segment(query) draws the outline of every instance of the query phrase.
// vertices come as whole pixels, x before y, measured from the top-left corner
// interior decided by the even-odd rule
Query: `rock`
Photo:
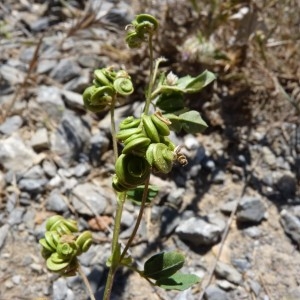
[[[46,128],[39,128],[34,134],[31,139],[31,145],[35,151],[39,152],[40,151],[44,150],[48,150],[50,145],[49,144],[48,133]]]
[[[80,153],[86,151],[89,146],[90,134],[89,130],[88,125],[81,120],[80,117],[73,112],[66,109],[60,124],[56,132],[51,135],[51,147],[52,151],[58,155],[62,160],[61,162],[63,167],[68,166],[73,159],[78,160],[80,157]]]
[[[88,72],[84,72],[86,73],[85,76],[82,76],[82,75],[71,80],[67,82],[64,86],[65,91],[71,91],[79,93],[82,93],[86,87],[90,84],[91,81],[90,80],[89,74]],[[83,73],[82,71],[81,73]],[[82,106],[81,108],[83,108]],[[81,101],[82,103],[82,100]]]
[[[67,287],[66,279],[61,277],[62,278],[59,278],[55,281],[53,283],[53,295],[52,299],[55,300],[71,300],[75,299],[74,293]]]
[[[65,109],[65,105],[62,99],[59,89],[56,87],[40,86],[37,90],[37,98],[36,100],[39,105],[44,109],[42,110],[46,112],[48,116],[56,122],[60,121],[63,115]]]
[[[47,183],[47,179],[44,178],[40,179],[23,178],[18,182],[18,186],[20,189],[21,190],[29,193],[30,194],[36,194],[41,193],[44,189],[44,187]]]
[[[42,59],[44,60],[40,60],[38,65],[37,68],[37,73],[40,74],[44,74],[48,73],[57,65],[57,61],[56,60],[46,59]]]
[[[297,182],[295,177],[286,174],[279,178],[277,182],[276,181],[276,186],[278,190],[284,199],[292,199],[295,197],[297,188]]]
[[[7,235],[9,231],[10,227],[8,224],[6,224],[0,227],[0,249],[2,248],[5,242]]]
[[[284,209],[284,210],[281,211],[280,216],[280,222],[286,234],[291,237],[292,240],[299,245],[300,245],[300,219],[296,216]]]
[[[51,77],[61,83],[65,83],[72,79],[80,74],[81,70],[79,66],[78,66],[76,62],[70,59],[62,59],[55,67],[51,72],[50,75]]]
[[[18,130],[22,125],[23,124],[23,120],[20,116],[16,115],[11,117],[10,117],[5,120],[5,122],[0,125],[0,132],[4,134],[9,135],[14,132]]]
[[[45,173],[48,177],[55,177],[57,172],[57,168],[56,166],[52,161],[48,160],[44,160],[42,163],[42,166]]]
[[[86,163],[80,163],[79,165],[78,163],[74,169],[74,175],[79,178],[87,175],[90,173],[91,169],[90,165]]]
[[[90,144],[89,155],[90,160],[93,167],[97,167],[100,166],[101,162],[101,157],[108,149],[109,145],[109,141],[105,134],[102,132],[98,132],[98,133],[92,136],[90,140]]]
[[[289,291],[286,294],[283,298],[285,300],[299,300],[300,298],[300,288],[299,286],[295,288],[293,288]]]
[[[240,222],[248,222],[257,223],[261,222],[264,217],[265,219],[266,209],[263,203],[260,199],[260,198],[248,196],[244,196],[239,203],[236,216],[237,216],[237,221]]]
[[[81,214],[90,216],[94,215],[93,211],[99,214],[103,213],[106,207],[114,195],[109,195],[106,190],[101,187],[95,185],[90,183],[83,183],[85,184],[80,184],[75,187],[72,192],[71,200],[76,211]]]
[[[21,172],[32,166],[37,156],[34,152],[31,147],[26,146],[21,139],[17,136],[12,136],[6,139],[0,140],[0,163],[4,168],[13,172]]]
[[[195,136],[191,134],[186,134],[188,135],[184,136],[184,143],[185,147],[189,150],[195,150],[199,148],[199,143]]]
[[[104,252],[108,250],[103,247],[103,245],[100,245],[92,244],[88,251],[83,253],[79,256],[79,260],[82,265],[86,267],[105,264],[105,261]]]
[[[25,172],[22,176],[22,178],[33,179],[40,179],[44,178],[44,171],[40,165],[35,165]]]
[[[25,77],[25,73],[19,70],[14,67],[10,66],[7,64],[3,64],[0,68],[0,77],[4,79],[2,80],[8,81],[10,85],[15,86],[24,82]]]
[[[218,170],[214,175],[212,178],[212,182],[215,184],[223,184],[225,180],[226,177],[225,172],[221,171],[223,170]]]
[[[254,280],[249,279],[251,280],[248,280],[248,283],[252,291],[255,295],[257,297],[258,297],[262,289],[261,285],[256,281]],[[300,298],[300,293],[299,296]],[[297,299],[299,299],[298,297]]]
[[[47,17],[43,17],[39,18],[35,21],[29,24],[30,27],[33,32],[40,32],[40,31],[48,29],[50,21],[51,20]]]
[[[46,204],[46,208],[51,211],[60,212],[64,212],[68,211],[68,207],[66,203],[66,202],[61,194],[58,190],[52,190],[50,194],[47,199]]]
[[[226,202],[221,205],[220,209],[223,213],[228,215],[229,214],[234,210],[237,204],[237,200],[231,200],[227,202]]]
[[[186,191],[186,189],[182,188],[178,188],[176,189],[171,191],[168,196],[167,199],[167,201],[179,207],[182,202],[184,195]]]
[[[10,213],[8,219],[8,224],[11,225],[11,226],[20,224],[22,221],[23,214],[25,213],[25,208],[23,207],[15,207]]]
[[[225,291],[224,291],[215,285],[211,285],[205,290],[205,294],[204,295],[206,300],[229,300],[229,299]]]
[[[176,232],[180,238],[184,241],[188,241],[195,246],[199,246],[201,245],[206,246],[210,246],[218,242],[225,227],[225,223],[223,220],[208,216],[209,217],[194,217],[187,219],[189,220],[184,221],[176,228]]]
[[[63,96],[63,98],[68,108],[75,109],[85,110],[83,102],[82,94],[71,91],[65,90],[61,90],[61,92]]]
[[[238,285],[239,284],[242,282],[242,275],[233,267],[229,265],[219,261],[216,266],[215,270],[215,274],[219,277],[227,280],[230,282]]]
[[[126,228],[129,228],[134,222],[135,218],[134,214],[130,213],[126,210],[124,210],[122,214],[121,225]]]
[[[263,147],[262,148],[262,154],[264,162],[266,162],[266,163],[269,167],[274,168],[276,167],[276,158],[275,154],[271,151],[269,147],[265,146]]]

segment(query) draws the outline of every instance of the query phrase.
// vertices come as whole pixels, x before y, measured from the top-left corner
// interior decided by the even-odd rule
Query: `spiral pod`
[[[126,118],[121,122],[120,121],[119,128],[121,130],[123,130],[132,128],[136,128],[140,125],[141,119],[137,118],[132,117],[134,116],[130,116]]]
[[[116,173],[113,179],[113,187],[118,191],[125,191],[130,189],[134,189],[137,186],[143,184],[150,174],[150,170],[151,168],[149,164],[145,158],[130,154],[121,154],[118,158],[116,162]]]
[[[148,14],[140,14],[138,15],[137,15],[135,20],[138,25],[142,25],[147,28],[145,30],[153,32],[157,30],[158,26],[158,21],[152,16]]]
[[[68,228],[70,232],[78,232],[78,228],[77,223],[75,220],[70,219],[66,219],[63,217],[59,215],[54,215],[49,218],[46,223],[46,230],[49,231],[53,231],[57,230],[57,228],[63,224]]]
[[[116,78],[113,83],[114,88],[117,93],[121,95],[126,96],[132,94],[134,90],[132,82],[130,77],[126,71],[122,70],[120,71],[118,71],[116,75]]]
[[[173,163],[176,159],[176,156],[173,151],[170,150],[168,146],[162,143],[152,143],[148,148],[146,152],[146,158],[149,164],[157,171],[165,174],[169,173],[172,169],[173,165]]]
[[[93,240],[92,239],[92,235],[90,231],[84,231],[77,237],[76,242],[77,247],[78,245],[78,250],[77,255],[79,255],[84,252],[88,251],[91,245]]]
[[[115,72],[112,71],[108,69],[98,69],[94,71],[94,82],[93,80],[94,85],[99,86],[97,87],[106,86],[112,86],[114,77],[115,77]]]

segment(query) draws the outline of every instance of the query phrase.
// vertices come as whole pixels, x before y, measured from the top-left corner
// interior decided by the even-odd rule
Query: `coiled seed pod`
[[[130,77],[126,71],[122,70],[118,72],[117,71],[116,78],[113,83],[114,88],[117,93],[121,95],[126,96],[132,94],[134,90],[132,82]]]
[[[89,110],[96,113],[96,112],[100,112],[104,110],[107,106],[111,104],[112,98],[114,93],[114,89],[110,86],[106,86],[98,87],[94,85],[85,89],[83,96],[84,106]]]
[[[152,143],[148,148],[146,152],[146,158],[149,164],[153,167],[159,172],[167,174],[171,171],[173,164],[173,163],[176,159],[176,156],[173,151],[170,150],[167,145],[160,143]]]
[[[145,130],[147,137],[149,137],[153,143],[159,143],[160,141],[160,137],[155,125],[152,120],[150,116],[146,115],[143,115],[142,119],[143,125],[144,130]]]
[[[107,69],[98,69],[94,71],[94,79],[93,83],[98,87],[107,86],[112,86],[113,82],[112,81],[112,77],[115,77],[108,73]]]
[[[141,25],[141,24],[145,26],[146,28],[146,30],[153,32],[157,30],[158,26],[158,21],[152,16],[148,14],[140,14],[136,16],[136,20],[137,24]]]
[[[70,232],[78,232],[77,222],[74,220],[70,219],[66,219],[59,215],[54,215],[49,218],[46,223],[46,230],[49,231],[57,231],[57,228],[61,226],[61,224],[63,224],[68,228]]]
[[[65,260],[69,260],[75,256],[77,255],[78,248],[77,244],[73,241],[74,242],[69,242],[59,243],[57,246],[56,252],[57,252],[59,256]]]
[[[151,142],[151,140],[150,139],[144,136],[136,138],[135,138],[126,144],[122,151],[123,154],[138,153],[139,155],[137,156],[143,156],[145,153],[148,145],[149,146]],[[142,151],[141,153],[141,150],[145,150],[144,152]]]
[[[77,255],[79,255],[84,252],[88,251],[92,243],[92,235],[90,231],[84,231],[77,237],[76,242],[77,247],[78,245],[78,250]]]
[[[120,122],[119,126],[120,130],[122,130],[132,128],[137,128],[140,124],[141,120],[139,118],[135,118],[132,116],[130,116],[126,118],[121,122]]]
[[[124,142],[127,139],[133,136],[133,135],[142,133],[142,128],[128,128],[130,129],[125,129],[120,131],[116,134],[116,138],[119,140]]]
[[[143,184],[147,178],[150,174],[150,166],[145,158],[137,156],[130,154],[121,154],[118,158],[116,162],[116,175],[113,181],[113,186],[117,186],[119,190],[122,187],[127,188],[123,190],[132,189],[139,185]]]
[[[172,123],[169,120],[169,119],[164,118],[160,112],[156,112],[155,114],[151,115],[151,119],[153,122],[159,134],[163,136],[167,136],[170,134],[170,130],[168,126],[169,125]]]

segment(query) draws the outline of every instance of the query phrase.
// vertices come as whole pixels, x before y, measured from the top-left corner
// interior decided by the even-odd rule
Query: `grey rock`
[[[48,17],[40,17],[35,21],[29,24],[30,27],[33,32],[39,32],[48,28],[49,27],[49,23],[50,21]]]
[[[300,220],[298,217],[284,209],[280,213],[280,222],[286,234],[291,237],[292,240],[299,245],[300,245]]]
[[[89,156],[91,163],[93,167],[97,167],[100,166],[101,162],[101,157],[108,149],[109,145],[109,141],[105,134],[103,132],[99,132],[91,137],[90,142]]]
[[[216,168],[215,162],[213,160],[207,159],[209,160],[204,160],[203,164],[204,168],[205,168],[211,171],[211,172],[215,170]]]
[[[65,90],[61,90],[61,92],[63,96],[63,98],[67,106],[72,109],[79,109],[83,110],[84,108],[82,94],[71,91]]]
[[[50,146],[47,129],[45,128],[39,128],[34,134],[31,139],[31,145],[35,151],[39,152],[40,151],[44,150],[48,150]]]
[[[252,226],[252,227],[245,228],[243,231],[244,233],[252,238],[256,239],[260,237],[262,234],[261,228],[260,228],[256,226]]]
[[[286,199],[292,199],[295,197],[297,188],[297,182],[295,177],[286,174],[279,178],[277,182],[276,181],[276,186],[281,195]]]
[[[98,56],[91,55],[87,55],[83,54],[78,59],[78,64],[82,67],[86,68],[90,68],[92,69],[96,67],[94,66],[98,66],[100,69],[103,65],[104,68],[104,64],[102,63],[101,65],[101,62]]]
[[[195,150],[199,147],[199,143],[195,136],[190,134],[187,134],[184,138],[184,143],[185,147],[189,150]]]
[[[7,235],[9,231],[10,227],[8,224],[6,224],[0,227],[0,249],[2,248],[5,242]]]
[[[255,295],[257,297],[258,297],[262,289],[261,285],[256,281],[254,280],[249,279],[251,280],[248,280],[248,283],[252,291]],[[299,297],[296,299],[299,299],[300,295],[300,294],[299,292]]]
[[[68,207],[66,203],[66,202],[61,194],[58,190],[52,190],[50,194],[47,199],[46,204],[46,208],[51,211],[60,212],[64,212],[68,211]]]
[[[229,300],[229,299],[225,291],[224,291],[215,285],[210,285],[205,291],[205,299],[208,300]]]
[[[122,214],[122,216],[121,225],[126,228],[129,228],[133,223],[135,219],[134,214],[130,213],[126,210],[124,210]]]
[[[105,264],[105,261],[104,252],[108,250],[108,249],[103,248],[103,246],[102,245],[98,245],[92,244],[88,251],[81,254],[79,258],[79,260],[82,265],[87,267],[97,265],[95,264],[102,265],[100,264]]]
[[[225,227],[225,223],[223,220],[211,217],[193,217],[183,222],[176,228],[176,232],[180,238],[184,241],[188,241],[195,246],[203,245],[208,246],[212,245],[218,242]]]
[[[78,66],[76,62],[70,59],[62,59],[51,72],[50,75],[52,78],[60,82],[61,83],[65,83],[73,78],[78,76],[80,74],[81,70],[79,66]]]
[[[42,59],[44,60],[40,60],[38,65],[37,68],[37,73],[40,74],[44,74],[48,73],[57,65],[57,61],[56,60],[48,59]]]
[[[67,82],[64,86],[65,90],[70,91],[81,93],[90,83],[89,73],[86,73],[86,76],[82,76],[82,75],[71,80]],[[82,71],[81,73],[83,73]]]
[[[0,77],[2,77],[5,81],[9,82],[10,85],[14,86],[23,82],[24,82],[25,77],[25,73],[19,70],[14,67],[10,66],[7,64],[3,64],[0,68]]]
[[[229,265],[219,261],[216,266],[215,271],[216,275],[221,278],[228,280],[228,281],[238,285],[239,284],[242,282],[242,275],[233,267]]]
[[[31,147],[26,146],[21,139],[17,136],[11,136],[10,138],[4,139],[0,141],[0,163],[4,168],[13,172],[21,172],[32,166],[37,156],[34,152]]]
[[[244,272],[250,269],[251,268],[251,264],[249,260],[250,259],[245,258],[241,257],[243,258],[233,258],[232,261],[233,266],[241,272]]]
[[[165,236],[170,235],[181,222],[180,218],[178,216],[178,210],[173,208],[168,207],[164,207],[163,206],[162,211],[160,218],[161,222],[160,230],[160,234],[161,236]]]
[[[67,296],[68,290],[67,283],[65,278],[58,278],[57,280],[53,282],[53,300],[65,300]]]
[[[225,203],[221,205],[220,210],[225,214],[230,214],[235,208],[237,204],[237,201],[235,200],[231,200],[227,202],[225,202]]]
[[[85,215],[93,216],[94,214],[92,210],[99,214],[103,213],[105,209],[108,204],[108,201],[112,200],[113,195],[109,195],[106,190],[101,187],[95,185],[90,183],[84,183],[76,186],[73,190],[71,198],[74,207],[78,213]]]
[[[44,186],[47,184],[47,180],[45,179],[40,179],[22,178],[18,183],[18,188],[19,186],[20,190],[25,191],[31,194],[36,194],[40,193],[44,190]]]
[[[176,189],[171,191],[167,198],[167,201],[171,203],[179,206],[182,202],[184,195],[186,191],[184,188],[178,188]]]
[[[66,110],[60,124],[57,130],[51,137],[51,147],[52,151],[58,155],[62,160],[63,167],[68,166],[72,160],[79,160],[81,152],[85,152],[89,146],[90,134],[89,130],[88,125],[81,120],[80,117],[71,111]]]
[[[83,176],[85,176],[90,173],[91,169],[90,165],[86,163],[80,163],[79,165],[78,163],[74,169],[74,175],[79,178]]]
[[[40,179],[44,177],[44,171],[40,165],[35,165],[25,172],[22,176],[23,178],[32,179]]]
[[[16,115],[11,117],[10,117],[5,120],[5,122],[0,125],[0,132],[4,134],[8,135],[16,131],[21,127],[23,123],[23,119],[20,116]]]
[[[21,223],[23,218],[23,214],[25,213],[25,208],[23,207],[17,207],[11,211],[8,218],[8,224],[12,226],[15,225],[17,225]]]
[[[262,221],[265,217],[266,211],[266,209],[263,203],[260,198],[248,196],[244,196],[239,203],[236,216],[237,216],[237,221],[240,222],[247,222],[258,223]]]
[[[35,219],[36,213],[35,209],[31,208],[27,208],[23,216],[23,221],[26,226],[26,228],[33,230],[34,230],[35,224]]]
[[[289,291],[286,294],[283,298],[283,299],[288,300],[299,300],[300,298],[300,288],[299,286],[295,288],[293,288]]]
[[[262,153],[263,159],[266,163],[268,165],[272,168],[274,168],[276,165],[276,158],[275,154],[267,147],[266,146],[262,147]]]
[[[226,177],[225,172],[224,172],[220,170],[218,171],[214,174],[214,175],[212,179],[212,182],[216,184],[220,184],[224,183]]]
[[[46,175],[50,177],[54,177],[55,176],[57,172],[57,168],[55,164],[51,161],[49,160],[45,160],[42,162],[42,166],[44,171]]]
[[[54,87],[42,86],[40,86],[37,91],[37,103],[43,107],[43,111],[45,111],[50,118],[57,122],[58,122],[62,119],[63,113],[65,109],[65,105],[62,99],[62,97],[58,88]]]
[[[216,281],[217,286],[221,288],[223,290],[227,291],[235,289],[237,287],[234,284],[226,280],[219,280],[221,279],[217,280]]]

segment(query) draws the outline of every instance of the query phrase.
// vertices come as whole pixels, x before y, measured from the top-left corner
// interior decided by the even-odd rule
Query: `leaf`
[[[141,203],[145,186],[143,185],[139,185],[141,186],[137,186],[135,189],[127,191],[127,195],[128,199],[132,201],[134,204],[141,205]],[[153,199],[155,198],[158,193],[159,189],[158,187],[153,185],[149,185],[148,193],[147,195],[146,204],[150,204]]]
[[[173,112],[181,109],[184,108],[184,98],[182,93],[180,92],[171,92],[167,93],[163,93],[161,94],[156,102],[156,106],[163,111],[169,113],[169,112]]]
[[[201,117],[199,112],[192,110],[179,115],[179,122],[180,122],[183,129],[188,133],[196,133],[203,132],[208,126],[205,121]]]
[[[196,77],[193,77],[189,75],[179,78],[177,83],[177,87],[181,90],[186,93],[194,93],[198,92],[204,88],[206,86],[216,79],[216,77],[212,72],[205,70],[205,71]]]
[[[189,288],[195,284],[200,282],[200,278],[197,276],[193,274],[184,274],[180,272],[178,272],[167,278],[164,278],[157,280],[156,285],[159,286],[164,289],[169,290],[177,290],[181,291],[185,290]]]
[[[173,113],[171,114],[164,114],[163,116],[170,120],[171,124],[169,126],[170,129],[176,132],[180,132],[182,128],[182,125],[178,116]]]
[[[185,259],[183,255],[181,253],[174,251],[170,251],[172,252],[163,252],[156,254],[146,261],[144,265],[144,276],[157,280],[168,277],[172,275],[182,268]]]

